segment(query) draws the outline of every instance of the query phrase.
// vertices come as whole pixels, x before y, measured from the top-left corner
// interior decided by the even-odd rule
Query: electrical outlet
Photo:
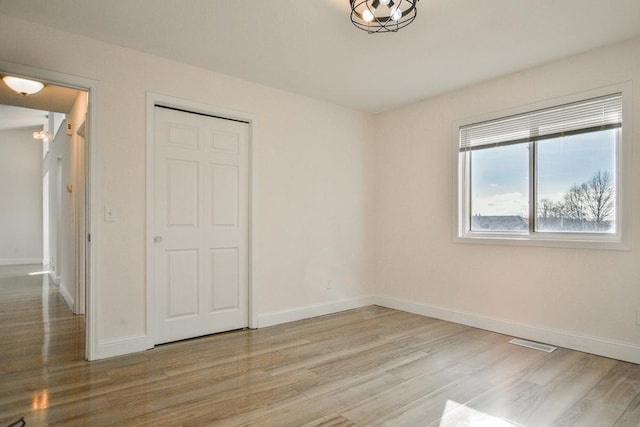
[[[332,280],[327,280],[326,286],[326,290],[331,290],[332,288]]]
[[[640,309],[639,307],[636,311],[636,325],[639,326],[640,326]]]

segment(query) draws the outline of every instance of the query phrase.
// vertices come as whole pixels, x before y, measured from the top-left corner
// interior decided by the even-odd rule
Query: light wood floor
[[[253,331],[240,331],[165,345],[143,353],[90,363],[83,361],[84,320],[70,313],[55,287],[42,285],[42,276],[28,276],[36,267],[0,267],[0,426],[24,416],[28,426],[176,425],[345,426],[571,426],[640,425],[640,366],[564,349],[548,354],[508,344],[511,337],[375,306]]]

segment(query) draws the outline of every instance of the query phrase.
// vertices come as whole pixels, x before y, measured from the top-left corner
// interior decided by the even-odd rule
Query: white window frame
[[[632,87],[630,82],[619,84],[511,109],[465,119],[455,122],[453,127],[455,184],[454,193],[454,243],[469,243],[511,245],[523,245],[573,248],[630,250],[631,246],[632,164],[633,158],[632,147]],[[470,201],[469,152],[460,152],[460,128],[471,124],[489,121],[609,95],[617,93],[622,93],[622,129],[618,130],[618,138],[616,146],[616,233],[544,232],[529,231],[525,232],[479,232],[470,230]],[[535,197],[535,184],[530,182],[530,201]]]

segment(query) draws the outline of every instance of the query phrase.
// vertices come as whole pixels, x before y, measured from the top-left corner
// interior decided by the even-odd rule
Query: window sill
[[[630,243],[616,235],[601,236],[581,235],[571,236],[552,234],[539,235],[531,236],[532,235],[506,233],[498,235],[494,234],[469,233],[464,235],[454,237],[454,243],[463,244],[498,245],[523,246],[578,249],[599,250],[619,250],[628,251],[632,249]]]

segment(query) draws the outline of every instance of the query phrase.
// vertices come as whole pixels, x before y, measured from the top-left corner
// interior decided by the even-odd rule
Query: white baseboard
[[[374,301],[374,297],[369,296],[347,299],[282,311],[267,313],[258,316],[258,327],[260,328],[328,314],[336,313],[341,311],[373,305]],[[96,352],[91,360],[96,360],[128,354],[146,350],[153,348],[153,344],[146,335],[140,335],[117,339],[100,341],[97,346]]]
[[[72,312],[74,311],[74,298],[69,292],[65,284],[61,282],[59,282],[59,291],[63,298],[66,302]]]
[[[39,265],[43,262],[41,258],[2,258],[0,261],[0,266],[24,265],[35,264]]]
[[[518,337],[543,343],[639,364],[640,360],[640,346],[636,344],[586,335],[570,331],[553,329],[494,318],[475,313],[441,307],[385,296],[375,296],[375,304],[381,306],[448,321],[500,333],[514,337]]]
[[[136,336],[132,336],[109,340],[101,340],[97,346],[97,351],[95,355],[91,360],[95,360],[124,355],[147,350],[150,348],[148,344],[150,339],[145,335],[138,335]]]
[[[570,349],[640,364],[640,346],[636,344],[590,336],[570,331],[554,329],[489,317],[481,314],[446,308],[385,296],[363,296],[262,314],[257,315],[257,327],[261,328],[368,306],[373,304],[394,309],[453,322],[508,335]],[[154,346],[145,334],[118,339],[99,341],[94,360],[123,355],[146,350]]]
[[[55,285],[60,286],[61,282],[61,277],[54,274],[56,273],[52,271],[50,271],[49,274],[50,279],[54,282]]]
[[[260,314],[257,317],[257,327],[261,328],[275,325],[339,312],[352,309],[373,305],[375,300],[373,296],[363,296],[324,303],[275,312]]]

